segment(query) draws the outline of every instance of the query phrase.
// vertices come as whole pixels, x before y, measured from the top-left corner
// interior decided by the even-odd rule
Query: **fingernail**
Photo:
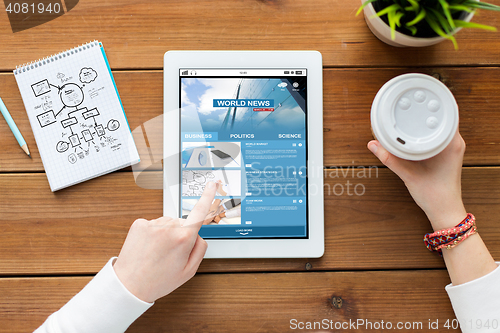
[[[208,189],[214,189],[216,185],[215,183],[210,181],[209,183],[208,181],[206,185]]]
[[[373,142],[369,142],[368,144],[368,148],[373,154],[377,154],[376,153],[378,149],[378,146],[374,143]]]

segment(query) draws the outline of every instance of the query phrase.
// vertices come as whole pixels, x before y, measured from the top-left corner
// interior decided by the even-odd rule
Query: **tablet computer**
[[[212,181],[220,184],[211,209],[214,213],[208,216],[199,233],[209,244],[205,258],[239,258],[320,257],[324,251],[323,148],[323,114],[322,55],[315,51],[168,51],[164,57],[164,215],[186,217],[198,200],[207,182]]]

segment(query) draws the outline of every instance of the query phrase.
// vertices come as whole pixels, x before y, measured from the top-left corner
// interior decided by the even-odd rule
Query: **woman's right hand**
[[[163,217],[149,221],[142,219],[136,220],[131,227],[114,267],[117,276],[126,288],[139,299],[150,303],[170,293],[194,276],[202,260],[207,249],[207,243],[198,234],[211,205],[217,190],[217,184],[209,182],[198,202],[193,209],[186,220],[177,218]]]

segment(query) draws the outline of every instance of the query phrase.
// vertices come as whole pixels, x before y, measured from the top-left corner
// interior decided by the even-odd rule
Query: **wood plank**
[[[44,174],[0,174],[0,275],[61,274],[80,274],[97,272],[109,258],[118,254],[130,226],[134,220],[140,217],[151,219],[162,215],[162,190],[146,190],[136,185],[131,172],[121,172],[101,177],[54,193],[50,191]],[[298,271],[310,270],[401,269],[443,268],[443,261],[424,247],[422,240],[423,234],[432,230],[424,214],[411,199],[403,183],[388,169],[371,170],[364,175],[357,170],[344,169],[340,170],[327,170],[325,192],[325,255],[318,259],[266,259],[226,260],[212,259],[203,261],[200,271],[207,272]],[[500,213],[500,168],[482,168],[464,168],[463,179],[464,200],[468,210],[477,216],[479,231],[495,258],[500,258],[500,232],[497,226],[497,217]],[[148,172],[142,182],[161,182],[161,172]]]
[[[395,330],[399,322],[409,322],[412,329],[402,330],[406,332],[429,331],[429,321],[439,321],[439,329],[431,332],[460,332],[443,327],[447,320],[452,321],[455,317],[444,288],[450,282],[445,270],[433,271],[326,272],[317,273],[233,274],[199,274],[182,287],[160,300],[131,326],[127,332],[289,332],[292,319],[302,322],[320,322],[324,319],[334,327],[327,331],[344,332],[381,332],[376,327],[383,321],[386,328],[389,321]],[[29,332],[42,324],[48,315],[62,306],[90,280],[85,277],[60,277],[56,278],[0,279],[0,322],[0,332]],[[360,320],[372,323],[372,329],[365,324],[353,329],[335,329],[335,323],[350,322]],[[332,303],[333,297],[342,298],[342,306],[336,309]]]
[[[366,149],[366,143],[373,138],[370,129],[370,110],[372,101],[378,90],[384,83],[393,77],[408,72],[416,71],[439,76],[450,88],[455,95],[460,108],[461,125],[460,130],[467,143],[467,152],[465,156],[465,165],[500,165],[500,132],[496,130],[500,123],[500,116],[496,107],[500,104],[500,71],[496,68],[464,68],[408,69],[328,69],[324,71],[324,162],[326,166],[380,165],[379,161]],[[122,72],[115,72],[115,77],[131,129],[137,131],[134,136],[142,159],[141,169],[147,165],[160,162],[162,155],[162,142],[163,84],[161,71],[145,71]],[[44,171],[24,107],[13,74],[0,74],[1,95],[32,151],[33,158],[29,159],[19,147],[4,120],[0,119],[0,172]],[[142,127],[143,123],[150,149],[147,146]],[[161,164],[157,164],[153,169],[161,169]]]
[[[369,31],[362,15],[354,17],[360,1],[318,0],[312,5],[308,0],[280,1],[233,1],[229,0],[173,1],[151,0],[146,3],[129,0],[89,0],[79,2],[75,8],[65,15],[42,25],[21,32],[13,33],[6,18],[0,22],[0,38],[2,42],[0,70],[12,70],[17,66],[67,49],[97,38],[103,42],[113,68],[163,68],[163,53],[169,50],[181,49],[212,50],[273,50],[277,49],[316,50],[322,52],[325,66],[357,67],[362,66],[488,65],[499,64],[500,34],[475,30],[461,31],[457,36],[460,50],[456,52],[450,42],[444,42],[433,47],[396,49],[381,42]],[[500,16],[496,13],[484,11],[474,17],[474,22],[500,27]],[[500,4],[500,0],[488,0],[494,4]]]

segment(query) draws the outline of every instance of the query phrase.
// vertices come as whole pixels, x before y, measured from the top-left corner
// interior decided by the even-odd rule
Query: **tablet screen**
[[[307,203],[307,69],[200,69],[186,68],[179,71],[180,88],[180,127],[181,139],[180,176],[181,180],[180,193],[181,216],[187,216],[198,200],[208,181],[220,183],[218,193],[200,231],[201,237],[220,239],[249,238],[308,238]]]

